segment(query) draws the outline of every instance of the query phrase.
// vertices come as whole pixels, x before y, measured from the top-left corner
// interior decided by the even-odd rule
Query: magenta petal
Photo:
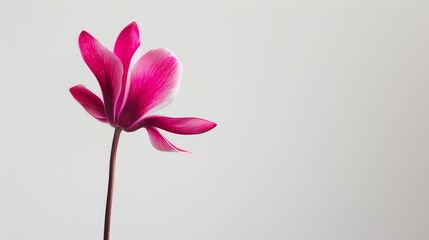
[[[102,122],[107,122],[107,118],[105,114],[104,107],[103,103],[100,98],[85,87],[86,86],[80,85],[78,85],[71,88],[70,87],[70,92],[75,99],[82,105],[87,112],[95,118]]]
[[[216,123],[206,120],[199,118],[190,117],[176,118],[161,116],[150,116],[144,118],[129,128],[131,129],[125,129],[128,131],[134,131],[140,128],[145,127],[154,127],[162,129],[166,131],[178,134],[188,135],[195,134],[200,134],[208,131],[216,127]]]
[[[138,26],[134,21],[124,28],[118,36],[114,48],[114,54],[121,60],[123,67],[122,83],[121,86],[122,86],[119,98],[118,99],[116,111],[116,115],[119,111],[123,101],[124,92],[126,88],[128,71],[130,65],[131,59],[137,49],[140,45],[140,39]]]
[[[146,129],[149,135],[152,145],[157,149],[161,151],[172,152],[182,152],[192,154],[188,151],[180,149],[175,146],[165,138],[161,135],[161,134],[156,128],[148,127]]]
[[[98,40],[97,40],[88,33],[84,31],[82,31],[79,37],[79,45],[82,57],[97,79],[101,88],[103,96],[106,115],[112,125],[114,122],[114,110],[116,101],[120,92],[122,74],[123,70],[121,62],[117,56],[100,44]]]
[[[179,61],[170,50],[162,49],[156,49],[148,52],[140,58],[132,69],[129,90],[119,117],[117,124],[124,129],[128,128],[149,112],[157,110],[168,105],[170,102],[174,100],[180,86],[181,72],[181,66]]]

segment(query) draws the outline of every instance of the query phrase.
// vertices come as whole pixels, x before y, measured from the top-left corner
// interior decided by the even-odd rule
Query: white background
[[[425,2],[401,1],[380,1],[276,2],[272,1],[236,2],[163,2],[123,1],[113,2],[0,1],[0,240],[53,240],[102,239],[109,152],[113,129],[93,119],[68,93],[70,87],[81,83],[99,93],[96,80],[81,58],[77,43],[79,32],[85,29],[111,49],[120,30],[133,20],[139,24],[144,51],[159,47],[171,48],[182,61],[184,74],[181,89],[175,102],[160,113],[171,116],[198,116],[217,122],[219,126],[207,134],[196,136],[165,135],[177,145],[193,152],[194,156],[159,152],[153,149],[144,130],[122,134],[118,153],[117,176],[112,219],[112,240],[156,239],[224,240],[343,239],[429,239],[429,4]]]

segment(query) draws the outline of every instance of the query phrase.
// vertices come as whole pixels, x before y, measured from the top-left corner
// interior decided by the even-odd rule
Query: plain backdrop
[[[184,1],[116,1],[0,1],[0,240],[89,240],[102,238],[109,152],[114,129],[93,119],[69,94],[68,88],[83,83],[95,92],[100,93],[96,80],[81,58],[77,42],[80,31],[86,30],[111,49],[120,30],[133,20],[140,26],[143,51],[162,46],[173,50],[183,63],[182,86],[176,101],[158,113],[172,116],[197,116],[215,121],[219,126],[207,134],[195,136],[165,135],[176,145],[193,152],[195,156],[159,152],[151,146],[145,130],[122,134],[119,145],[111,231],[111,240],[265,240],[303,239],[308,240],[372,240],[429,240],[429,3],[412,1],[292,1],[288,2],[272,1]]]

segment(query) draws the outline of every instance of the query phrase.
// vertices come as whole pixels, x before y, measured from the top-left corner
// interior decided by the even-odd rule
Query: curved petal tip
[[[95,118],[102,122],[107,122],[107,119],[103,103],[100,98],[85,87],[85,86],[81,85],[77,85],[69,89],[70,92],[77,102],[78,101],[87,112]]]
[[[156,128],[148,127],[146,129],[149,135],[150,140],[153,146],[157,149],[161,151],[170,152],[179,152],[186,153],[192,155],[192,153],[186,150],[181,149],[177,147],[170,142],[163,136],[161,134]]]

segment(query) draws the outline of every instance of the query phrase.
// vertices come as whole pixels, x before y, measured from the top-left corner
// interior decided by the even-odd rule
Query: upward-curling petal
[[[132,70],[128,95],[120,112],[117,123],[121,128],[126,129],[135,123],[146,114],[164,107],[173,101],[177,93],[180,86],[181,74],[181,65],[179,61],[172,52],[166,49],[156,49],[148,52],[139,59]]]
[[[70,87],[70,92],[75,99],[82,105],[87,112],[95,118],[102,122],[108,122],[105,112],[103,103],[100,98],[85,87],[85,86],[81,85],[77,85],[71,88]]]
[[[114,48],[114,54],[121,60],[123,68],[123,72],[122,76],[121,85],[122,87],[116,105],[115,116],[117,115],[122,105],[123,101],[124,93],[127,87],[127,78],[131,60],[135,52],[140,45],[140,41],[139,30],[136,22],[132,22],[123,29],[118,36]]]
[[[103,95],[105,111],[110,124],[114,125],[114,112],[115,104],[121,89],[121,81],[123,69],[122,64],[118,57],[102,45],[95,38],[85,31],[82,31],[79,37],[79,45],[82,57],[97,79],[99,83]]]

